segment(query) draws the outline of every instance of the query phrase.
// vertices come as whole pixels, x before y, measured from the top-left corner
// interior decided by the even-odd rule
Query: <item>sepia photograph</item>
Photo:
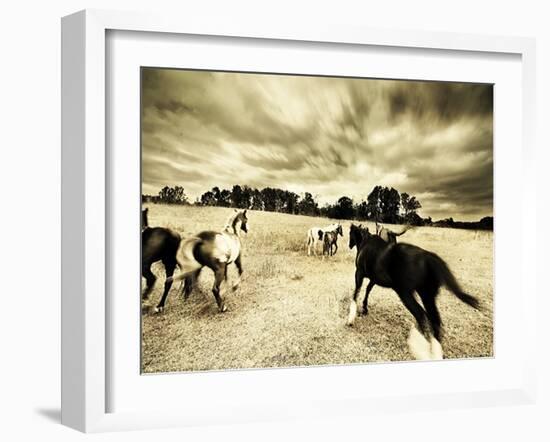
[[[494,244],[493,237],[493,84],[197,70],[141,67],[141,374],[238,369],[291,367],[493,357]]]

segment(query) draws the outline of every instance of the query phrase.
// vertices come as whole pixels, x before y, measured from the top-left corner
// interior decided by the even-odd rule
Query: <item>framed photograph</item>
[[[534,396],[534,270],[531,264],[535,244],[508,240],[528,232],[528,220],[534,216],[533,174],[534,42],[530,39],[312,26],[298,29],[242,23],[219,26],[199,19],[183,24],[169,17],[102,11],[85,11],[63,18],[62,295],[62,423],[85,432],[361,414],[371,412],[531,403]]]

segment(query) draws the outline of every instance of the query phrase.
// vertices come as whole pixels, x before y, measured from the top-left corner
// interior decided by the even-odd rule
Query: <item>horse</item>
[[[331,231],[327,232],[324,232],[324,234],[319,236],[323,238],[323,255],[328,254],[326,255],[333,256],[338,249],[337,241],[338,235],[338,231]],[[333,250],[333,246],[336,248]],[[340,228],[341,230],[341,225]]]
[[[388,243],[396,244],[397,241],[397,237],[402,235],[406,232],[412,228],[412,226],[407,226],[399,233],[394,232],[381,225],[376,222],[376,235],[380,236],[382,239]]]
[[[154,262],[161,261],[164,265],[167,278],[165,282],[163,294],[159,306],[163,306],[172,284],[170,278],[173,274],[175,269],[178,265],[177,252],[181,242],[181,236],[176,232],[170,229],[161,227],[148,227],[146,216],[147,212],[145,210],[145,219],[146,225],[142,232],[142,275],[146,280],[146,288],[142,295],[142,299],[146,300],[153,289],[157,278],[151,271],[151,266]],[[143,222],[143,211],[142,213],[142,224]]]
[[[236,292],[240,283],[243,271],[241,256],[242,252],[242,247],[240,235],[241,231],[248,233],[248,224],[247,209],[243,211],[235,210],[221,231],[204,231],[182,242],[178,254],[178,261],[180,265],[180,273],[166,280],[173,281],[185,279],[184,299],[188,298],[193,288],[193,283],[198,277],[203,267],[208,267],[215,273],[215,280],[212,290],[220,312],[225,312],[227,308],[221,295],[220,288],[222,282],[227,280],[227,271],[228,265],[234,263],[237,268],[239,275],[237,282],[233,285],[232,290]],[[162,311],[164,307],[163,302],[155,311]]]
[[[353,325],[357,312],[357,298],[364,279],[369,279],[363,302],[363,315],[368,313],[368,295],[375,285],[393,289],[416,320],[418,330],[413,326],[408,342],[412,353],[418,359],[443,359],[443,354],[441,345],[442,323],[435,301],[441,286],[445,286],[460,300],[475,309],[479,309],[479,301],[462,290],[445,261],[437,255],[416,246],[404,243],[394,244],[388,243],[378,236],[370,233],[368,229],[352,224],[350,228],[349,248],[357,247],[355,279],[355,288],[349,310],[348,325]],[[417,302],[414,296],[415,290],[422,301],[424,308]],[[419,338],[423,338],[425,343],[421,344]],[[421,349],[422,344],[425,348]]]
[[[306,244],[307,251],[307,255],[310,256],[311,254],[311,250],[313,249],[314,256],[316,254],[316,244],[323,241],[323,236],[325,232],[332,232],[336,231],[338,233],[343,237],[343,229],[340,223],[335,223],[330,225],[323,228],[317,227],[313,227],[308,230],[307,235],[307,246]]]

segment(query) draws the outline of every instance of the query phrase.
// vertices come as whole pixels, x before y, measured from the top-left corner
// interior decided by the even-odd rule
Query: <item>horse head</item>
[[[343,228],[341,224],[338,224],[338,226],[336,230],[336,233],[343,237]]]
[[[356,245],[358,249],[360,244],[361,244],[365,237],[370,235],[368,227],[363,227],[360,223],[359,225],[355,225],[352,223],[350,227],[349,242],[349,249],[353,249]]]

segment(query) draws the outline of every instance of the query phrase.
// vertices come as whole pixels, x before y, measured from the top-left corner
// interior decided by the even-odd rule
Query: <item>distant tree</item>
[[[367,198],[367,205],[366,209],[367,213],[367,218],[371,220],[377,221],[381,221],[381,196],[383,188],[377,185],[373,189],[370,193]]]
[[[275,209],[273,209],[277,212],[284,212],[285,202],[286,198],[286,194],[284,190],[277,188],[274,189],[275,199]]]
[[[277,206],[277,193],[275,189],[268,187],[261,190],[261,194],[263,202],[264,210],[269,211],[275,211]]]
[[[173,192],[172,188],[165,186],[159,192],[159,197],[163,202],[170,203],[171,201],[172,196]]]
[[[232,207],[241,208],[246,208],[248,207],[248,203],[245,199],[245,194],[244,196],[243,189],[238,185],[234,185],[231,192],[231,205]]]
[[[394,223],[399,222],[400,194],[396,189],[384,187],[381,192],[380,197],[380,203],[381,217],[383,222]]]
[[[410,199],[410,195],[408,193],[404,192],[405,193],[401,193],[401,206],[403,210],[403,215],[406,216],[407,212],[407,207]]]
[[[241,204],[240,208],[251,208],[252,204],[254,189],[250,188],[250,187],[245,185],[242,189],[242,195]]]
[[[319,211],[318,203],[314,199],[312,194],[307,191],[297,204],[298,213],[305,215],[318,215]]]
[[[338,219],[351,219],[355,216],[355,212],[352,199],[346,196],[342,196],[337,202],[331,209],[331,217]]]
[[[299,196],[295,193],[290,191],[284,191],[282,195],[283,200],[283,204],[282,211],[285,213],[294,214],[297,212],[297,208]]]
[[[364,220],[368,219],[368,206],[367,202],[363,201],[360,202],[360,203],[355,206],[355,217],[359,220]]]
[[[425,225],[428,221],[428,225],[431,224],[431,220],[425,220],[420,217],[416,212],[410,212],[405,218],[405,220],[408,224],[416,226],[420,226]]]
[[[415,196],[411,196],[406,193],[401,193],[401,206],[403,210],[403,214],[405,219],[408,223],[413,224],[418,223],[420,218],[417,214],[417,210],[422,207],[420,203]]]
[[[184,191],[184,187],[178,186],[172,187],[166,186],[159,192],[159,201],[170,204],[188,204],[188,201]]]
[[[491,230],[493,230],[494,226],[494,221],[493,217],[490,216],[482,218],[479,222],[479,224],[482,229]]]
[[[221,194],[219,187],[216,186],[212,188],[212,192],[214,196],[216,203],[216,205],[220,205],[220,192]]]
[[[230,207],[231,205],[231,191],[230,191],[226,189],[222,189],[219,194],[218,201],[218,205],[224,207]]]
[[[433,223],[435,226],[442,227],[453,227],[455,224],[455,222],[453,218],[451,216],[450,218],[446,218],[441,220],[436,221]]]
[[[262,194],[258,189],[253,189],[252,191],[251,204],[251,209],[256,210],[264,210],[264,206]]]
[[[200,202],[201,205],[206,206],[215,206],[217,203],[216,197],[212,191],[207,191],[201,195]]]

